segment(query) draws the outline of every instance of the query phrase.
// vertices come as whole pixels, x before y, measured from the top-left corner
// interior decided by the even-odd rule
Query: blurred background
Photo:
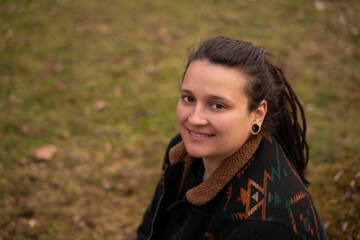
[[[247,40],[266,48],[275,55],[305,108],[308,124],[308,142],[310,146],[310,160],[307,176],[311,183],[310,190],[330,239],[360,239],[360,166],[359,162],[360,144],[360,0],[300,0],[296,1],[280,0],[184,0],[180,1],[160,0],[84,0],[80,1],[62,0],[0,0],[0,239],[132,239],[160,175],[163,156],[167,143],[177,132],[175,110],[179,95],[179,86],[188,53],[202,40],[218,35]]]

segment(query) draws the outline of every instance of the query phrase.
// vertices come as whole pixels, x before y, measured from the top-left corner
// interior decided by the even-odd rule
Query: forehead
[[[187,89],[191,91],[205,92],[209,94],[221,93],[227,95],[231,95],[233,98],[237,95],[244,95],[244,87],[246,83],[245,75],[238,70],[234,68],[229,67],[218,64],[211,63],[206,60],[196,60],[190,64],[184,76],[182,85],[182,89]]]

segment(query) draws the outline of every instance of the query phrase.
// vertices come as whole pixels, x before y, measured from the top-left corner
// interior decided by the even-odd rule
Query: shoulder
[[[311,197],[292,164],[287,158],[280,145],[273,137],[270,141],[264,138],[254,156],[254,157],[243,170],[239,172],[232,182],[232,189],[228,193],[230,200],[227,208],[227,212],[237,219],[241,219],[247,222],[252,221],[263,221],[267,224],[271,223],[279,225],[291,230],[296,236],[304,236],[308,239],[318,239],[322,230],[322,226]]]
[[[302,189],[307,189],[300,177],[295,167],[292,162],[288,158],[283,150],[282,146],[273,136],[271,139],[264,138],[255,154],[256,163],[255,164],[257,169],[261,168],[271,176],[268,176],[269,180],[277,185],[296,185]]]

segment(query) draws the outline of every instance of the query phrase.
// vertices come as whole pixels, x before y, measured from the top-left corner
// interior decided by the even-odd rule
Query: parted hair
[[[188,60],[183,76],[184,77],[189,66],[194,60],[206,60],[212,63],[221,65],[237,69],[245,75],[247,82],[244,90],[248,98],[248,111],[255,111],[263,100],[267,101],[268,110],[261,128],[261,133],[265,135],[273,135],[280,143],[290,161],[294,164],[304,184],[308,186],[309,182],[305,178],[304,173],[309,157],[308,146],[306,140],[306,122],[303,108],[295,93],[290,85],[283,72],[279,67],[272,63],[270,59],[272,55],[264,48],[255,46],[252,43],[240,40],[236,40],[221,36],[218,36],[202,42],[198,48],[190,54]]]

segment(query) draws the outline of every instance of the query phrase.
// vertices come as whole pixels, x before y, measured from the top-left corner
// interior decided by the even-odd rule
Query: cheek
[[[251,126],[249,118],[247,118],[243,116],[235,115],[237,116],[229,116],[222,118],[216,120],[212,122],[213,126],[220,132],[232,135],[243,135],[243,134],[247,135],[250,131]]]
[[[231,124],[234,122],[231,119],[227,118],[219,118],[214,121],[210,121],[213,127],[219,132],[225,132],[223,133],[230,132],[231,130],[231,128],[235,125]]]
[[[186,111],[185,111],[186,109],[184,108],[180,102],[179,102],[177,106],[176,113],[176,115],[178,123],[180,123],[184,121],[185,118],[186,120]]]

